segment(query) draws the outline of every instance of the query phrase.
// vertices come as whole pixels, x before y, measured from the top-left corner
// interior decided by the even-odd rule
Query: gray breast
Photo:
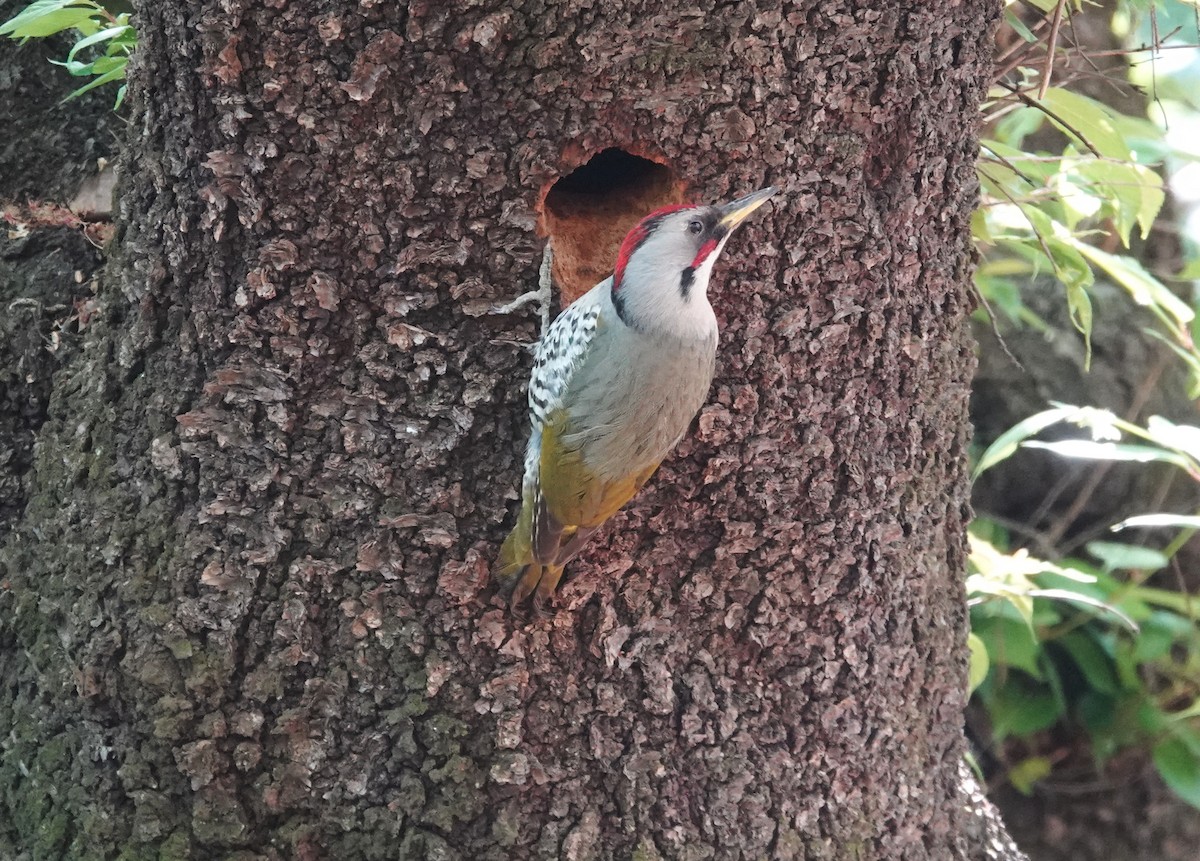
[[[569,448],[580,450],[585,464],[602,479],[620,479],[660,462],[684,433],[706,399],[714,371],[717,333],[708,340],[700,341],[641,335],[618,325],[607,331],[583,364],[572,377],[565,400],[569,429],[563,440]]]

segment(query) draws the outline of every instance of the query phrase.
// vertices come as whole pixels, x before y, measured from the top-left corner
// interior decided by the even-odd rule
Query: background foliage
[[[983,200],[972,225],[982,258],[975,284],[997,323],[1042,330],[1048,344],[1069,336],[1041,317],[1028,302],[1032,290],[1056,290],[1084,347],[1085,366],[1110,345],[1101,342],[1092,295],[1101,282],[1126,292],[1135,311],[1102,337],[1156,340],[1188,376],[1191,397],[1200,392],[1200,352],[1196,350],[1195,244],[1177,207],[1167,215],[1183,230],[1165,229],[1174,253],[1152,255],[1171,179],[1186,181],[1198,153],[1180,144],[1179,127],[1194,126],[1199,61],[1196,5],[1172,0],[1132,0],[1107,8],[1050,0],[1008,4],[979,161]],[[1200,525],[1196,510],[1156,510],[1149,498],[1143,513],[1100,525],[1101,535],[1081,535],[1070,514],[1048,527],[1037,513],[1005,521],[982,510],[973,527],[970,577],[972,693],[991,721],[982,740],[1001,777],[1026,793],[1085,746],[1098,773],[1120,752],[1144,749],[1167,785],[1182,799],[1200,808],[1200,629],[1180,554]],[[1093,478],[1081,493],[1104,495],[1105,464],[1123,461],[1148,469],[1165,464],[1183,484],[1200,482],[1200,427],[1159,416],[1117,415],[1109,409],[1054,403],[1002,434],[977,456],[975,475],[1006,467],[1013,454],[1028,447],[1087,463]],[[1073,26],[1085,16],[1100,17],[1117,49],[1098,50],[1079,41]],[[1084,90],[1116,92],[1121,109]],[[1122,62],[1102,69],[1097,60],[1114,55]],[[1192,403],[1177,403],[1175,413],[1194,414]]]

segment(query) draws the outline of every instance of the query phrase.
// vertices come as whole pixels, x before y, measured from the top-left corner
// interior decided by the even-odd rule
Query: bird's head
[[[629,232],[622,244],[613,276],[612,295],[614,305],[625,323],[638,329],[709,338],[716,325],[707,297],[708,282],[715,262],[732,232],[754,211],[778,191],[775,187],[768,187],[722,205],[680,205],[663,208],[648,215]]]

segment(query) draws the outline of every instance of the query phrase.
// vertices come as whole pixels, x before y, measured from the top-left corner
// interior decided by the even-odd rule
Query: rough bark
[[[658,3],[423,3],[185,0],[144,5],[132,98],[136,140],[126,163],[119,257],[81,357],[61,376],[39,444],[35,496],[3,550],[0,598],[0,851],[37,857],[566,858],[1017,858],[961,778],[966,618],[962,587],[967,386],[973,363],[967,325],[975,118],[988,68],[995,4],[716,3],[666,12]],[[487,568],[512,511],[526,430],[523,401],[533,317],[497,318],[485,310],[531,285],[541,257],[537,208],[548,186],[607,146],[655,156],[706,200],[776,182],[788,197],[730,248],[713,297],[724,326],[718,381],[693,433],[641,496],[576,564],[553,621],[520,623],[491,595]]]
[[[48,63],[45,55],[70,50],[66,39],[20,45],[5,40],[0,43],[0,191],[0,537],[6,533],[27,502],[35,434],[46,418],[54,372],[77,355],[79,327],[86,326],[92,293],[92,278],[101,265],[99,225],[85,224],[63,206],[76,197],[81,184],[96,176],[98,159],[110,156],[113,137],[112,94],[91,92],[65,106],[61,101],[71,90],[72,78]],[[16,10],[8,3],[0,14],[1,21]]]
[[[77,355],[80,319],[86,320],[91,299],[91,277],[102,265],[99,252],[78,229],[62,227],[11,227],[0,221],[0,261],[0,537],[22,513],[31,488],[36,433],[46,419],[55,371]]]

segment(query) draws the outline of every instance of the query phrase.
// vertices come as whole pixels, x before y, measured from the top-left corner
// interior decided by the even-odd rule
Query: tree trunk
[[[755,3],[664,12],[658,3],[387,3],[363,0],[335,12],[314,0],[183,0],[142,5],[117,251],[81,356],[60,374],[39,445],[31,503],[0,555],[0,853],[43,858],[1015,858],[986,805],[961,779],[966,617],[963,588],[968,383],[973,362],[967,327],[975,119],[989,69],[996,4]],[[488,568],[515,508],[527,424],[523,397],[535,314],[491,315],[487,310],[534,285],[548,231],[564,283],[594,271],[628,222],[649,200],[726,198],[772,182],[787,194],[728,248],[712,298],[724,327],[717,379],[696,427],[643,493],[577,561],[552,621],[518,621],[493,593]]]

